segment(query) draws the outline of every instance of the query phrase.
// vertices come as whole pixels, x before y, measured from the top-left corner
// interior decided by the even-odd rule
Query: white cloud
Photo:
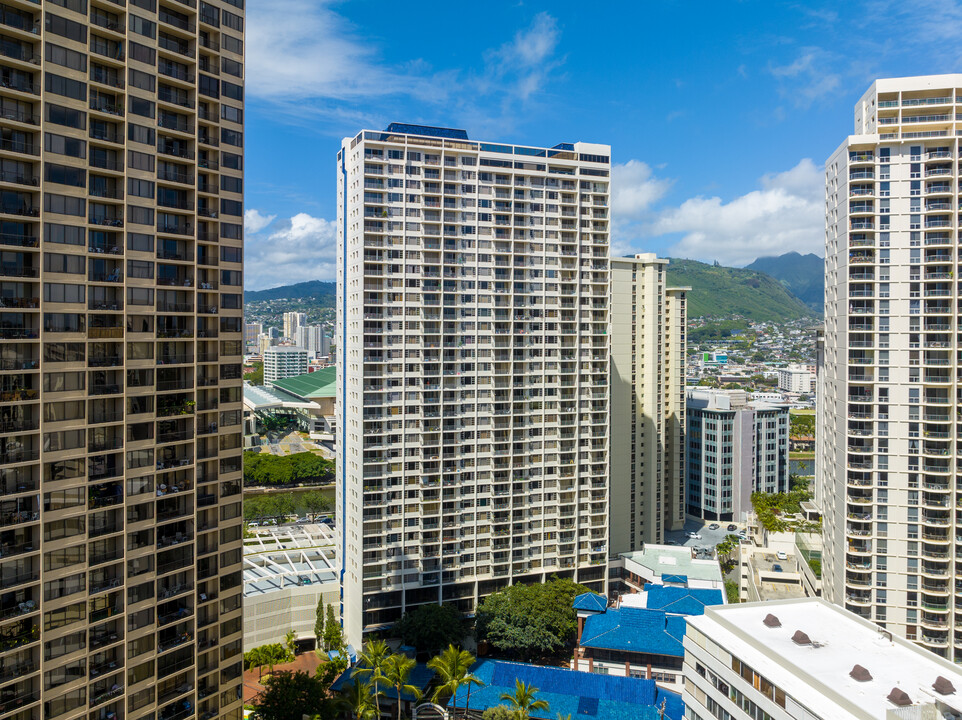
[[[839,90],[842,84],[842,76],[836,71],[841,63],[835,54],[818,47],[803,47],[794,61],[786,65],[770,66],[769,71],[780,82],[782,95],[788,98],[798,107],[807,108],[814,102]]]
[[[257,209],[250,209],[245,212],[244,219],[244,227],[245,233],[250,234],[258,233],[272,223],[276,219],[277,215],[262,215]]]
[[[612,214],[620,219],[637,219],[650,209],[652,205],[663,197],[671,186],[671,181],[657,178],[649,165],[639,160],[633,159],[626,163],[612,165]]]
[[[500,84],[503,78],[513,78],[515,92],[523,101],[541,89],[548,75],[561,62],[553,57],[560,38],[560,30],[556,19],[546,12],[540,12],[533,20],[529,27],[516,33],[513,40],[492,51],[487,52],[488,68],[488,75],[493,76],[494,84]],[[493,80],[489,77],[486,84]]]
[[[743,266],[762,256],[782,254],[793,250],[804,254],[812,251],[822,256],[824,249],[824,204],[822,200],[824,184],[823,172],[809,159],[803,159],[793,169],[780,173],[767,175],[760,179],[761,188],[738,197],[726,203],[720,197],[697,197],[686,200],[679,207],[663,211],[648,229],[651,236],[682,234],[681,238],[669,251],[669,255],[707,261],[716,260],[725,265]]]
[[[312,216],[306,213],[299,213],[287,220],[281,221],[278,228],[267,234],[259,235],[248,232],[246,238],[245,249],[246,289],[253,290],[273,287],[311,280],[334,280],[336,275],[336,222]]]

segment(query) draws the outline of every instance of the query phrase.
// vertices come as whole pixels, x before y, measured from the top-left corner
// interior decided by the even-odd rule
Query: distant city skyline
[[[251,9],[247,170],[248,290],[334,276],[335,178],[328,168],[342,138],[359,126],[381,127],[394,120],[462,127],[473,137],[500,137],[510,142],[541,144],[547,139],[610,142],[613,149],[613,254],[643,251],[735,265],[793,250],[823,254],[823,163],[839,142],[834,129],[851,122],[850,100],[875,78],[945,71],[931,66],[930,58],[941,55],[951,67],[961,53],[952,43],[962,25],[962,11],[953,3],[928,0],[926,13],[887,2],[857,3],[851,6],[741,3],[623,7],[607,13],[588,12],[583,5],[565,2],[493,5],[465,25],[459,7],[429,3],[414,17],[405,7],[318,3],[305,0],[282,0]]]

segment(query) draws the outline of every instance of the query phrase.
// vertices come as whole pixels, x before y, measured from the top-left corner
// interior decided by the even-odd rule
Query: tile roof
[[[282,389],[299,397],[308,399],[334,397],[336,393],[336,367],[332,366],[312,372],[279,380],[273,381],[273,386]]]
[[[472,668],[472,673],[485,683],[485,687],[473,688],[470,697],[470,709],[478,711],[504,703],[500,698],[502,693],[514,694],[516,680],[532,685],[539,690],[535,698],[549,703],[549,711],[531,711],[531,719],[552,719],[569,714],[574,718],[592,718],[596,720],[660,720],[659,709],[665,703],[665,720],[683,720],[684,708],[680,695],[658,687],[653,680],[583,672],[554,667],[546,667],[495,660],[482,660]],[[449,704],[453,707],[465,707],[467,692],[461,693]]]
[[[576,610],[599,612],[604,612],[607,608],[607,602],[604,596],[598,594],[593,592],[587,592],[577,596],[574,600],[573,607]]]
[[[648,584],[645,588],[648,609],[661,610],[674,614],[695,615],[700,615],[704,613],[705,606],[725,604],[721,590],[716,589],[700,588],[669,587],[657,584]]]
[[[586,617],[580,643],[583,647],[680,657],[684,657],[683,640],[685,633],[685,620],[683,616],[668,615],[665,611],[631,607],[609,608],[606,613]]]

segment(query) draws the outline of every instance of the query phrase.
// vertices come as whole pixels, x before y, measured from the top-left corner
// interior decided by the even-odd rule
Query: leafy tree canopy
[[[479,605],[476,616],[476,633],[478,640],[487,640],[497,651],[529,661],[540,657],[568,652],[573,645],[577,626],[576,613],[572,606],[574,598],[588,589],[568,579],[554,578],[544,584],[530,585],[513,585],[489,596]]]
[[[303,672],[280,672],[264,680],[265,690],[254,700],[256,720],[289,720],[302,717],[302,715],[319,716],[320,720],[327,720],[336,716],[336,708],[334,703],[327,699],[327,687],[322,681]]]
[[[414,646],[420,652],[434,653],[451,644],[459,645],[464,637],[466,629],[462,615],[453,604],[428,604],[419,606],[413,610],[406,612],[394,626],[393,633],[402,639],[404,644]]]
[[[244,472],[244,485],[249,486],[285,485],[299,483],[323,483],[334,482],[335,462],[309,451],[285,456],[281,456],[253,451],[246,451],[243,456]]]

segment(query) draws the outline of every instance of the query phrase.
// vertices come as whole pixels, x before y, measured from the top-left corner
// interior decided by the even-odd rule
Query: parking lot
[[[673,541],[688,547],[713,548],[719,543],[723,541],[728,534],[738,533],[736,531],[725,530],[729,524],[736,524],[739,530],[744,529],[746,524],[728,521],[713,521],[703,522],[688,518],[686,522],[684,531],[676,531],[666,532],[665,537],[666,542]],[[691,531],[700,535],[701,539],[688,538],[685,533]],[[710,525],[714,523],[720,526],[715,530],[710,529]]]

